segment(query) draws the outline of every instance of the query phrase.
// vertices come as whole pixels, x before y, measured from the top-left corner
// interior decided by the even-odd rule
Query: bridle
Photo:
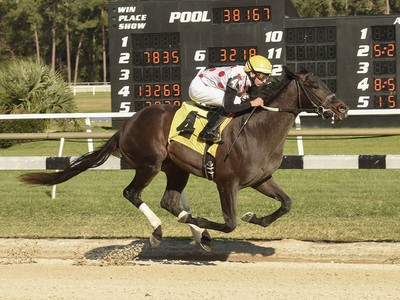
[[[312,113],[316,113],[324,119],[326,119],[325,115],[324,117],[325,112],[332,112],[332,119],[331,123],[333,124],[335,122],[334,118],[336,114],[340,120],[343,120],[338,110],[333,108],[326,109],[323,105],[328,102],[332,102],[332,100],[336,95],[333,93],[329,93],[324,100],[319,99],[316,95],[310,92],[298,78],[295,79],[297,90],[298,98],[298,102],[299,108],[276,108],[272,107],[262,106],[262,108],[269,111],[284,112],[288,112],[296,114],[303,112]],[[301,94],[303,93],[307,100],[312,104],[313,108],[308,109],[302,108],[301,101]]]
[[[337,96],[333,93],[331,93],[322,101],[317,97],[313,94],[309,92],[306,88],[303,83],[301,83],[297,78],[296,80],[296,84],[298,92],[298,103],[301,110],[300,90],[302,91],[306,98],[312,105],[315,108],[313,109],[322,119],[326,119],[326,118],[324,114],[326,112],[332,112],[332,119],[331,123],[334,124],[335,120],[334,121],[334,116],[337,115],[339,119],[342,119],[339,112],[331,106],[330,108],[326,109],[323,105],[328,102],[332,103],[332,99]],[[320,103],[315,103],[318,101]]]

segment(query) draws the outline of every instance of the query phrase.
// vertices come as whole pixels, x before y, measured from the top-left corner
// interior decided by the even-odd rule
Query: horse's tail
[[[81,156],[68,164],[62,171],[50,173],[42,172],[33,173],[29,173],[21,175],[19,179],[23,182],[28,184],[49,185],[49,186],[61,183],[66,181],[90,168],[95,168],[105,163],[111,154],[116,154],[119,149],[119,132],[117,132],[100,148],[92,152],[87,153]]]

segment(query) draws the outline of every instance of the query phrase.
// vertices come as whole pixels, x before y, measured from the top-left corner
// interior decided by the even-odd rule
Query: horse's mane
[[[283,74],[280,79],[274,78],[273,77],[273,81],[268,82],[268,83],[261,86],[257,89],[253,91],[252,98],[260,97],[263,98],[265,103],[267,103],[274,99],[276,95],[280,93],[289,83],[289,82],[295,78],[297,78],[297,74],[294,73],[289,67],[285,66],[283,66]]]

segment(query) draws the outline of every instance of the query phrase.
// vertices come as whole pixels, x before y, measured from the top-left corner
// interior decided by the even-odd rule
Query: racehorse
[[[156,247],[162,239],[161,221],[141,198],[142,192],[161,170],[166,174],[167,182],[160,206],[178,218],[178,222],[187,223],[198,233],[196,242],[206,250],[210,250],[210,236],[207,229],[229,233],[237,227],[236,215],[238,190],[250,187],[271,198],[277,200],[281,203],[280,207],[270,215],[262,216],[249,212],[242,217],[244,221],[266,227],[290,210],[291,206],[291,198],[277,185],[272,176],[282,163],[285,139],[294,122],[296,116],[302,111],[315,112],[325,119],[331,119],[333,123],[347,118],[348,107],[318,78],[309,72],[294,73],[284,65],[284,77],[277,83],[268,85],[259,92],[268,106],[239,114],[234,117],[222,133],[223,144],[219,145],[216,154],[216,171],[214,180],[219,193],[224,223],[217,223],[201,217],[195,217],[190,213],[190,208],[181,196],[191,174],[204,178],[202,155],[177,142],[167,143],[171,124],[178,107],[169,105],[157,105],[144,108],[135,114],[99,149],[85,154],[73,161],[61,171],[52,173],[41,172],[23,174],[20,179],[27,184],[55,185],[66,181],[88,169],[100,166],[112,155],[119,155],[136,171],[133,179],[123,192],[123,196],[143,212],[150,222],[154,230],[150,237],[151,244]]]

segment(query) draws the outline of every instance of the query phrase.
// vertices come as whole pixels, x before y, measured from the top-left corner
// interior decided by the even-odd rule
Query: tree
[[[70,40],[70,20],[73,16],[72,7],[71,3],[68,0],[64,2],[65,14],[65,21],[64,19],[65,27],[65,41],[67,61],[67,79],[69,83],[71,83],[72,77],[71,59]]]
[[[8,18],[7,16],[8,12],[8,8],[1,0],[0,2],[0,63],[9,59],[9,58],[14,56],[14,54],[11,47],[7,37],[7,28]]]
[[[49,67],[41,63],[38,64],[30,60],[13,60],[10,62],[2,65],[0,72],[0,109],[1,113],[49,113],[74,112],[77,110],[73,100],[73,95],[69,86],[63,79],[59,73],[51,71]]]
[[[51,35],[51,70],[54,72],[56,69],[56,64],[57,42],[58,44],[57,35],[57,29],[64,24],[62,19],[64,19],[63,14],[64,11],[58,0],[43,0],[42,7],[41,5],[41,10],[45,17],[50,29]]]
[[[69,113],[76,112],[76,108],[71,90],[69,84],[64,81],[60,73],[54,72],[47,66],[41,63],[37,63],[31,60],[13,60],[2,65],[0,69],[0,113],[4,114],[27,113]],[[40,120],[4,120],[0,121],[0,132],[42,132],[48,129],[50,122],[47,120],[38,119]],[[63,130],[77,130],[80,124],[73,120],[59,119],[58,124]],[[9,141],[1,145],[3,147],[13,145]]]
[[[102,39],[102,55],[103,75],[103,83],[105,84],[107,81],[107,51],[106,46],[107,40],[106,31],[106,27],[108,20],[108,14],[107,14],[105,9],[103,7],[101,10],[101,16],[100,23],[102,31],[101,37]]]
[[[6,4],[1,4],[2,9],[0,11],[3,11],[4,15],[0,17],[2,28],[1,26],[2,32],[1,33],[4,40],[8,47],[11,57],[20,56],[30,56],[34,54],[32,47],[28,47],[27,44],[21,41],[33,41],[32,36],[32,32],[29,23],[26,21],[28,17],[26,12],[19,11],[17,1],[7,1]]]
[[[348,8],[349,12],[348,15],[377,15],[384,14],[386,5],[386,0],[349,0],[349,3]]]
[[[388,1],[389,3],[389,13],[392,14],[396,14],[400,13],[400,0],[390,0]]]
[[[40,52],[39,31],[41,31],[43,23],[43,19],[39,11],[41,4],[40,0],[33,2],[29,0],[20,0],[13,13],[15,16],[20,18],[24,18],[30,29],[30,32],[33,33],[33,37],[35,45],[36,53],[36,60],[38,64],[41,61]]]
[[[337,16],[358,15],[379,15],[391,13],[398,13],[400,8],[400,0],[305,0],[292,0],[293,3],[301,17]]]
[[[76,54],[75,61],[74,83],[75,85],[78,79],[79,62],[83,47],[83,43],[85,42],[85,37],[88,37],[87,43],[93,43],[93,40],[98,40],[91,38],[101,23],[101,19],[99,17],[99,13],[101,13],[101,6],[104,2],[104,0],[87,0],[84,4],[77,7],[82,11],[81,18],[76,18],[76,28],[79,33],[79,37]],[[90,48],[94,47],[87,47]]]
[[[311,0],[307,1],[297,0],[292,0],[293,3],[298,12],[301,17],[309,17],[330,16],[335,15],[335,11],[333,7],[333,0]]]

